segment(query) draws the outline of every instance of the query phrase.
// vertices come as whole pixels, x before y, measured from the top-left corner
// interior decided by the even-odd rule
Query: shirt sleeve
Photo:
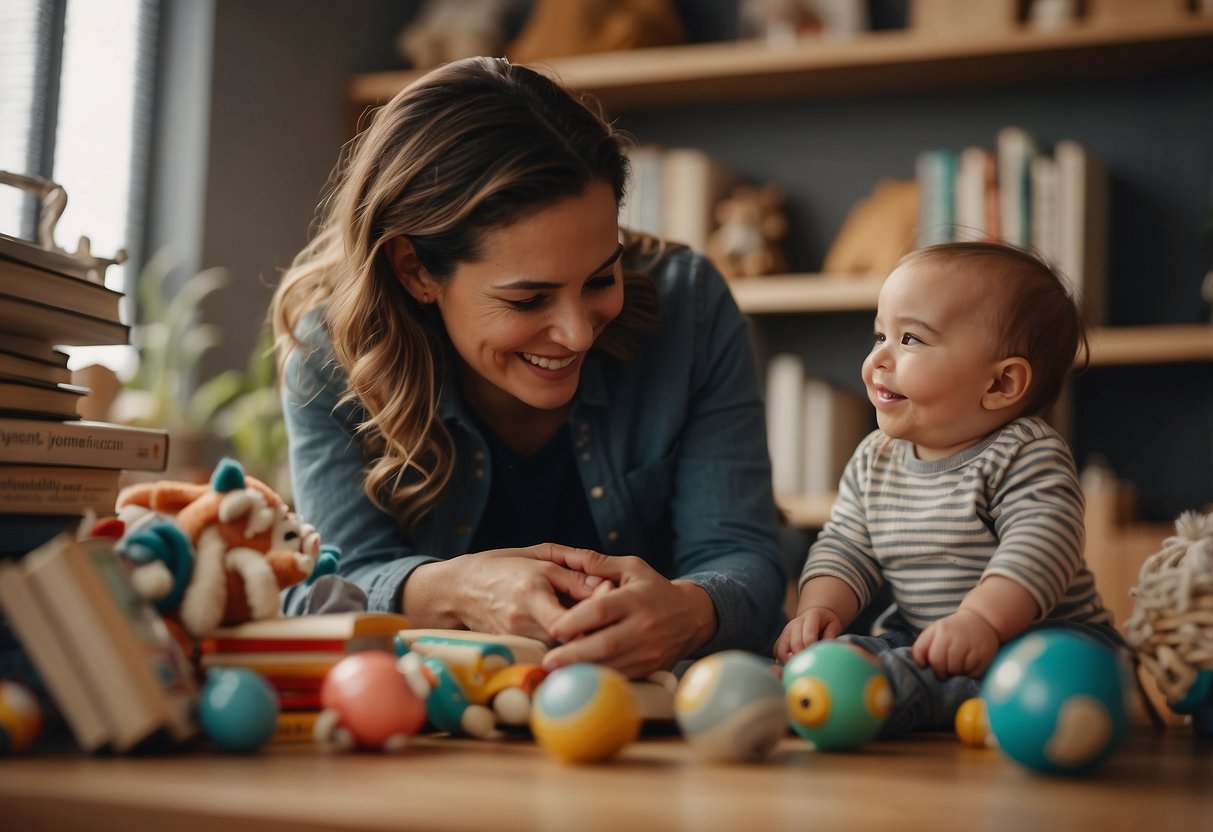
[[[675,577],[695,582],[709,594],[717,610],[717,633],[695,653],[701,656],[733,647],[766,653],[784,623],[782,605],[787,579],[779,549],[778,518],[771,488],[770,466],[761,393],[746,319],[738,309],[724,281],[704,257],[696,257],[691,268],[708,270],[695,302],[695,352],[690,396],[677,447],[673,475],[672,515]]]
[[[354,405],[339,402],[347,383],[325,340],[321,347],[307,344],[294,348],[286,363],[282,396],[283,412],[289,440],[289,455],[297,514],[318,529],[322,543],[341,547],[337,574],[357,584],[366,594],[369,610],[400,612],[402,586],[415,567],[437,559],[417,555],[389,516],[373,504],[363,490],[365,461],[354,428],[356,421]],[[298,585],[285,591],[283,601],[285,611],[295,615],[305,610],[308,586]]]
[[[864,609],[882,586],[883,579],[870,536],[863,496],[873,445],[880,433],[875,431],[859,444],[845,468],[839,486],[839,493],[830,515],[811,547],[799,581],[800,589],[813,577],[832,576],[845,582],[857,595],[860,610]]]
[[[990,510],[999,544],[982,577],[997,575],[1007,577],[1024,587],[1038,603],[1041,617],[1047,616],[1064,595],[1082,566],[1085,537],[1083,496],[1071,453],[1061,436],[1047,435],[1024,443],[1008,461],[1004,474],[994,490]]]

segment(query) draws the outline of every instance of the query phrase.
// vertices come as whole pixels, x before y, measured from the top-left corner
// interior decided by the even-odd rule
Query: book
[[[102,709],[100,693],[91,688],[91,681],[79,671],[79,663],[67,642],[62,639],[35,595],[30,592],[18,562],[0,562],[0,609],[71,731],[81,749],[90,752],[98,750],[108,742],[110,735],[109,723]]]
[[[6,331],[0,331],[0,349],[8,353],[28,359],[52,364],[59,367],[66,368],[70,357],[66,352],[56,349],[48,342],[41,338],[22,335]]]
[[[804,383],[803,423],[804,427],[803,450],[802,490],[808,494],[823,494],[835,492],[846,465],[859,443],[874,427],[874,410],[866,399],[837,387],[822,379],[808,377]]]
[[[278,716],[275,733],[270,739],[270,743],[309,743],[314,741],[314,727],[320,713],[320,708],[306,710],[291,710],[283,709]]]
[[[60,466],[0,465],[0,512],[39,515],[53,515],[82,514],[89,511],[102,515],[113,514],[122,472],[117,469],[81,468]]]
[[[978,146],[969,146],[960,151],[955,182],[955,227],[954,240],[959,241],[991,241],[999,239],[1001,230],[999,196],[996,158],[990,149]]]
[[[24,414],[52,418],[75,419],[78,415],[78,406],[81,398],[90,392],[87,388],[70,384],[55,384],[0,376],[0,415]]]
[[[633,230],[657,236],[662,234],[662,175],[661,171],[663,150],[659,146],[645,144],[629,148],[626,152],[630,167],[630,180],[620,215],[620,225]]]
[[[1054,267],[1060,267],[1057,164],[1055,158],[1051,154],[1041,153],[1033,157],[1030,166],[1031,198],[1031,237],[1035,251],[1047,262]]]
[[[77,314],[120,323],[120,304],[123,294],[107,288],[102,284],[46,268],[31,266],[0,255],[0,294],[23,300],[52,306]]]
[[[771,459],[773,491],[777,495],[801,494],[801,443],[804,435],[803,412],[805,371],[803,362],[798,355],[787,353],[773,355],[768,363],[766,377],[766,417],[769,453]]]
[[[1029,132],[1019,126],[1005,126],[998,131],[996,139],[996,150],[1002,238],[1011,245],[1025,247],[1032,245],[1030,234],[1031,223],[1030,214],[1031,199],[1030,192],[1030,161],[1038,152],[1035,140]]]
[[[0,233],[0,257],[12,261],[37,268],[56,272],[78,279],[91,281],[96,268],[82,260],[63,252],[46,249],[29,241]]]
[[[136,593],[130,581],[130,573],[108,540],[77,541],[63,534],[31,553],[21,562],[25,583],[62,639],[71,645],[79,670],[88,678],[110,726],[112,747],[119,752],[129,750],[161,734],[178,743],[198,733],[194,715],[197,691],[190,666],[179,645],[152,607]]]
[[[1105,165],[1080,142],[1068,139],[1057,142],[1053,150],[1057,168],[1058,266],[1074,287],[1077,299],[1090,325],[1099,325],[1106,320],[1106,290],[1108,259],[1110,177]]]
[[[20,381],[35,381],[47,384],[70,384],[72,380],[72,373],[66,366],[48,361],[42,361],[5,350],[0,347],[0,376],[10,377]]]
[[[35,339],[41,339],[49,345],[79,346],[123,344],[129,343],[129,329],[127,325],[104,319],[70,312],[52,305],[26,301],[0,292],[0,330]]]
[[[7,417],[0,415],[0,463],[55,465],[151,471],[166,470],[170,436],[166,430],[84,420],[56,421]]]
[[[705,251],[708,237],[716,227],[716,205],[740,183],[740,178],[729,166],[703,150],[687,147],[666,148],[661,158],[661,236],[675,242],[684,243],[698,251]]]
[[[915,176],[919,186],[919,221],[917,243],[919,247],[953,241],[955,232],[955,183],[958,165],[958,153],[948,149],[933,149],[919,152],[915,158]]]

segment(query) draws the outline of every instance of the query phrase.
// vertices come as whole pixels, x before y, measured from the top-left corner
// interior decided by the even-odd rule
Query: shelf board
[[[730,281],[730,287],[738,306],[744,313],[754,315],[823,313],[830,312],[875,310],[878,293],[884,279],[882,275],[794,274],[750,278]],[[1213,361],[1213,324],[1166,324],[1162,325],[1098,327],[1091,332],[1091,366],[1119,366],[1123,365]]]
[[[731,291],[739,307],[747,314],[796,314],[808,312],[828,312],[874,310],[879,292],[885,276],[880,274],[788,274],[736,279],[730,281]]]
[[[1213,324],[1169,324],[1165,325],[1106,327],[1096,329],[1091,336],[1091,366],[1106,366],[1213,361]]]
[[[849,39],[804,40],[788,45],[772,45],[759,41],[711,42],[554,58],[536,65],[574,88],[595,94],[610,111],[674,106],[682,104],[806,98],[1064,81],[1088,78],[1137,77],[1152,70],[1213,65],[1213,15],[1190,15],[1168,22],[1137,22],[1112,25],[1081,24],[1052,33],[1019,29],[996,34],[949,37],[907,30],[876,31]],[[355,75],[348,85],[348,100],[358,108],[382,104],[422,73],[411,69]]]

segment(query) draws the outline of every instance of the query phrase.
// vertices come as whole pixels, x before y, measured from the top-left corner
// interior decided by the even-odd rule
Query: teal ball
[[[887,720],[892,704],[892,690],[887,676],[878,661],[867,652],[839,641],[820,641],[794,655],[784,667],[783,680],[788,718],[793,730],[819,750],[839,750],[856,748],[876,737]]]
[[[279,712],[279,700],[276,692],[265,679],[253,671],[242,668],[214,668],[209,670],[199,699],[199,718],[205,731],[216,745],[224,751],[242,753],[257,750],[272,738],[276,731]]]
[[[1128,722],[1128,705],[1135,690],[1131,671],[1125,659],[1093,638],[1067,629],[1033,631],[1007,644],[991,663],[980,692],[985,703],[990,729],[1002,751],[1024,767],[1042,773],[1078,774],[1090,771],[1109,756],[1124,738]]]

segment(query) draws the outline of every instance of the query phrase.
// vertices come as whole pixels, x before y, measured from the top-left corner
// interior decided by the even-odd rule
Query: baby
[[[775,657],[782,662],[816,641],[838,637],[885,584],[895,602],[877,621],[875,636],[841,636],[876,655],[891,678],[895,702],[885,733],[950,726],[959,703],[978,694],[979,680],[1002,644],[1034,625],[1082,628],[1110,644],[1120,643],[1084,562],[1083,498],[1069,447],[1043,418],[1057,399],[1077,355],[1088,347],[1081,315],[1059,277],[1035,255],[998,243],[950,243],[915,250],[896,264],[879,294],[872,350],[863,363],[862,376],[880,427],[861,442],[844,471],[833,513],[810,550],[800,581],[798,611],[776,642]]]

